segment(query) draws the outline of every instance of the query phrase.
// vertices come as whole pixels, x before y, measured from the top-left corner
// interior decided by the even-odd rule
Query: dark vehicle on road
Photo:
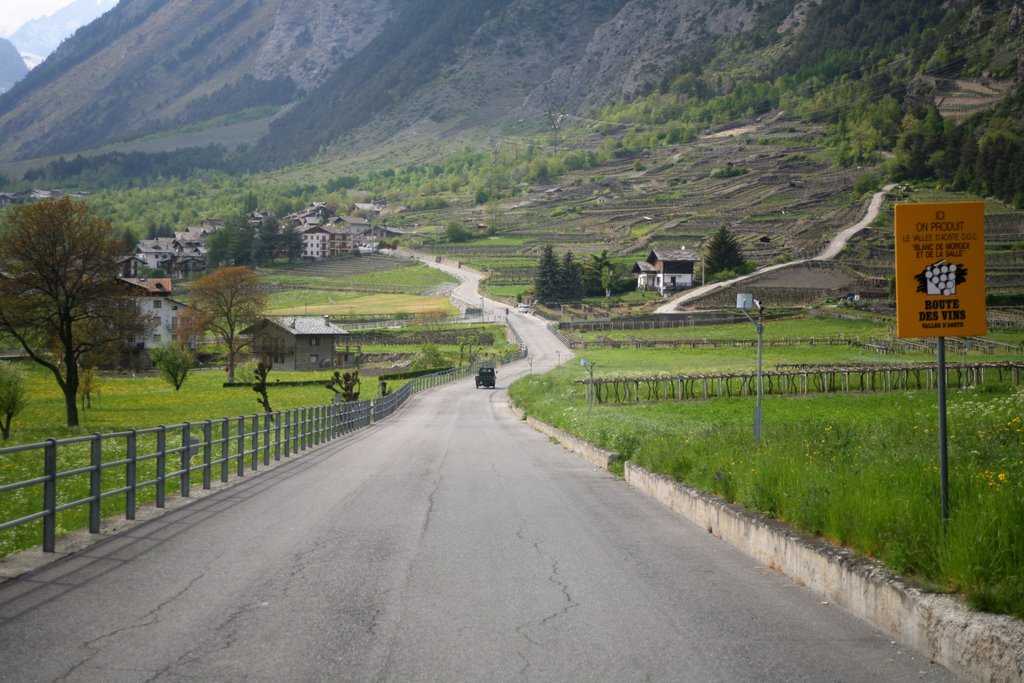
[[[475,379],[477,389],[482,387],[493,389],[495,388],[496,371],[494,367],[484,366],[484,367],[479,368]]]

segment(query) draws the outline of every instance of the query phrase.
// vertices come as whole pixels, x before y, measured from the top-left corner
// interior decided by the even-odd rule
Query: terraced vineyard
[[[620,159],[599,166],[571,172],[548,184],[535,186],[529,193],[500,201],[491,239],[484,236],[461,244],[436,240],[439,228],[426,231],[423,249],[461,261],[488,274],[491,292],[510,296],[530,288],[543,246],[551,243],[559,253],[571,249],[578,262],[606,250],[623,272],[653,249],[701,248],[711,234],[724,225],[738,238],[748,260],[757,267],[816,256],[839,231],[861,220],[869,198],[854,193],[854,183],[868,170],[839,168],[825,143],[823,129],[779,114],[705,133],[694,142],[652,150],[640,158]],[[778,304],[803,304],[853,293],[884,297],[893,271],[893,204],[903,201],[962,201],[976,197],[903,186],[889,195],[878,220],[853,239],[829,268],[802,268],[772,275],[759,283]],[[996,295],[1024,293],[1024,214],[992,199],[986,205],[988,289]],[[453,196],[446,208],[407,214],[404,220],[426,226],[444,225],[453,220],[473,229],[488,222],[488,210],[479,205],[462,204]],[[724,306],[733,293],[726,292],[702,306]]]

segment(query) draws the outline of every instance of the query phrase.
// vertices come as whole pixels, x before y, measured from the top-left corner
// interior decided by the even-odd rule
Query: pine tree
[[[557,285],[559,264],[551,245],[545,245],[538,265],[538,269],[535,281],[535,296],[540,303],[549,303],[558,299]]]
[[[705,276],[709,277],[721,271],[742,269],[746,263],[740,245],[734,236],[723,225],[713,236],[705,248],[705,255],[704,262]]]
[[[559,266],[557,276],[557,300],[562,301],[579,301],[583,295],[583,288],[581,268],[575,261],[571,251],[567,251],[564,255]]]

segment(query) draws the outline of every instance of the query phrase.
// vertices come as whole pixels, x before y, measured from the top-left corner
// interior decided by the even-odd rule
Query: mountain
[[[0,161],[67,154],[258,108],[284,110],[257,152],[260,163],[282,163],[308,156],[373,121],[379,138],[417,122],[443,136],[496,119],[535,114],[553,106],[580,113],[593,104],[632,96],[658,79],[664,66],[686,47],[710,36],[735,32],[755,22],[759,3],[686,0],[413,0],[122,0],[116,7],[75,34],[0,101]]]
[[[28,21],[9,37],[10,41],[23,53],[43,59],[56,49],[61,42],[73,34],[77,29],[90,23],[104,13],[116,6],[118,0],[77,0],[52,15]]]
[[[8,90],[28,72],[28,67],[15,46],[10,42],[4,38],[0,38],[0,94]]]
[[[115,8],[76,32],[0,101],[0,158],[23,158],[76,151],[194,123],[254,107],[290,105],[364,47],[412,0],[209,0],[122,0]]]
[[[874,0],[270,0],[124,0],[73,35],[0,99],[0,162],[73,154],[120,142],[159,139],[165,150],[219,143],[237,152],[203,152],[203,164],[220,154],[216,167],[234,171],[273,168],[323,155],[338,157],[392,141],[454,139],[476,132],[495,139],[510,128],[532,126],[532,133],[556,131],[564,120],[597,119],[605,108],[635,106],[628,118],[648,125],[646,136],[690,111],[691,119],[660,135],[679,136],[687,129],[782,108],[801,108],[803,115],[856,132],[843,158],[854,164],[898,141],[904,112],[933,103],[959,121],[995,106],[1017,87],[1021,69],[1024,0],[918,0],[913,4]],[[866,116],[843,120],[851,106]]]

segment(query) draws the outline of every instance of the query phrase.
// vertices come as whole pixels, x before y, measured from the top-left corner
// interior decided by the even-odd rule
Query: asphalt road
[[[506,387],[515,377],[532,371],[527,360],[499,369],[497,390],[474,390],[472,378],[418,395],[390,419],[151,520],[0,586],[0,681],[647,681],[952,681],[948,671],[896,646],[882,633],[733,549],[617,479],[569,453],[528,427],[508,409]],[[552,364],[558,348],[538,320],[513,312],[513,320],[530,342],[534,373]]]

